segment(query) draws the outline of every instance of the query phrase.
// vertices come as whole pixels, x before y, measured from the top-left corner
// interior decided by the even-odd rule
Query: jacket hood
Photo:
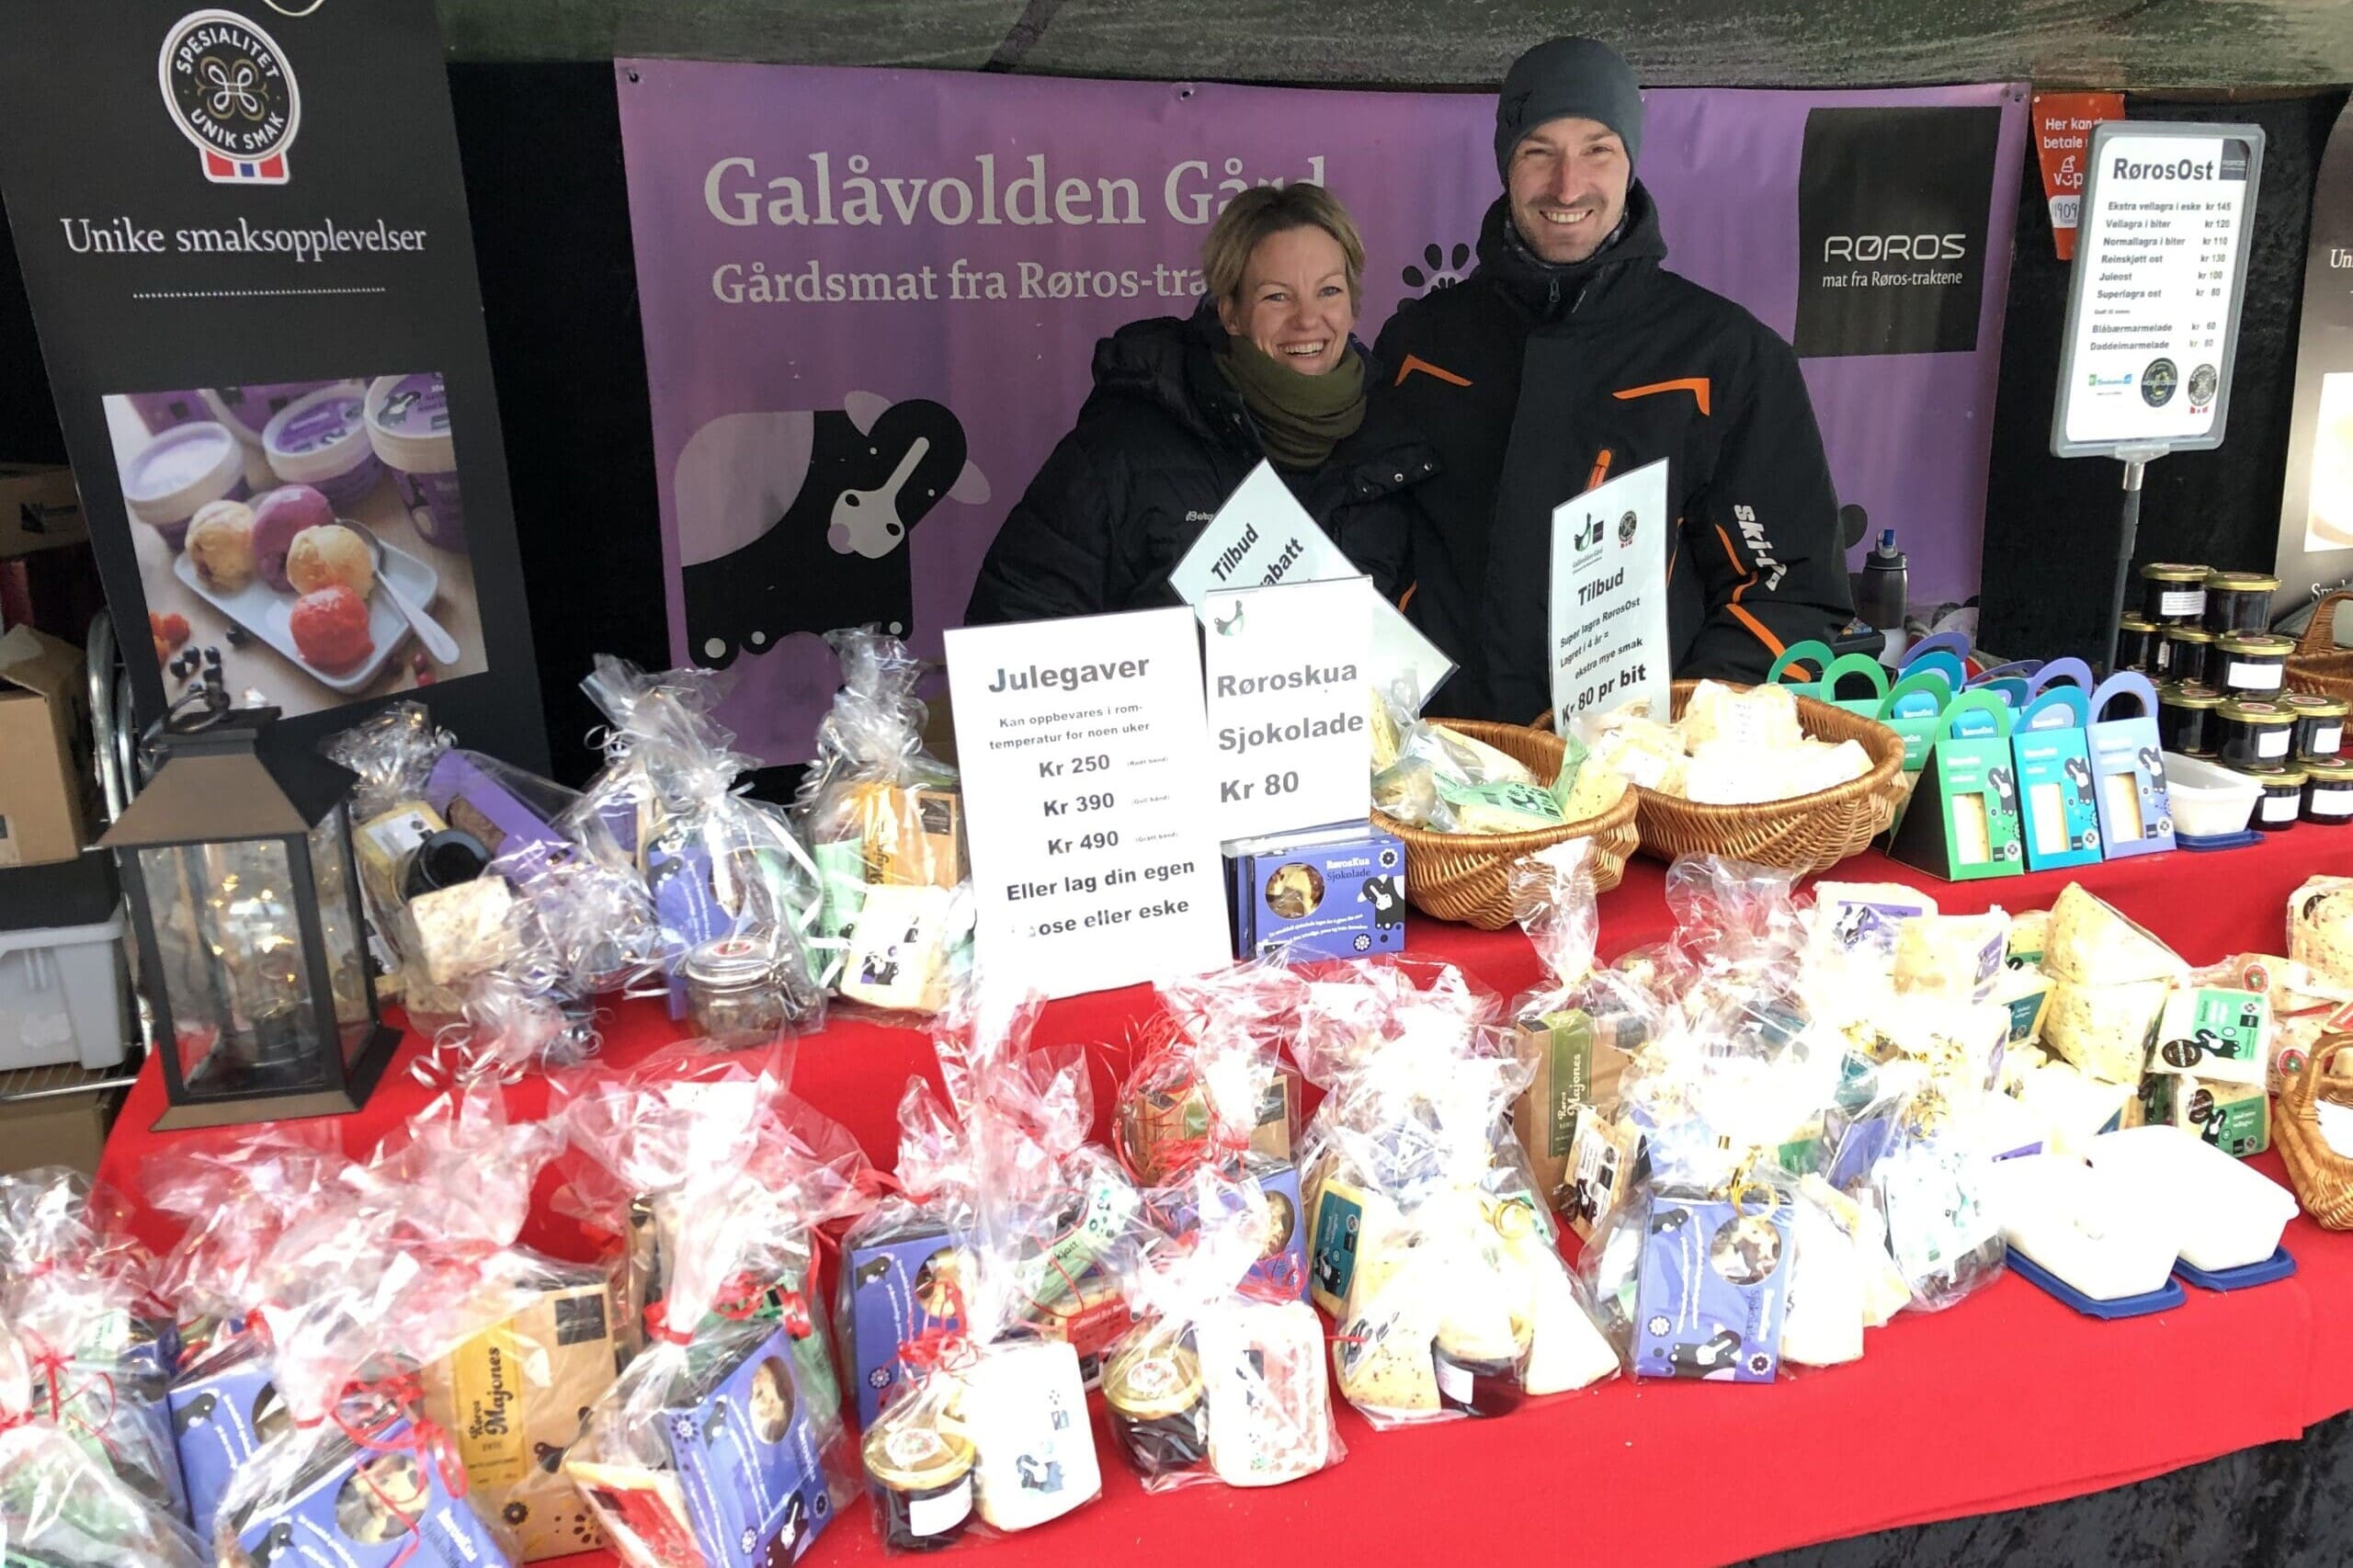
[[[1576,263],[1554,264],[1542,261],[1519,234],[1510,218],[1508,196],[1499,197],[1484,215],[1478,245],[1479,272],[1499,286],[1506,296],[1539,319],[1549,319],[1571,310],[1598,306],[1627,278],[1655,269],[1667,254],[1654,202],[1640,180],[1630,185],[1624,215],[1615,236],[1593,256]]]

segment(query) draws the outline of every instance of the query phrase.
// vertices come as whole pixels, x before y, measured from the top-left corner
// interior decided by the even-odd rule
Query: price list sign
[[[949,631],[945,640],[978,921],[980,960],[986,970],[1059,997],[1205,971],[1231,958],[1204,709],[1199,632],[1191,610],[1176,608]]]
[[[2052,451],[2062,457],[2211,449],[2222,441],[2250,233],[2258,187],[2265,133],[2256,126],[2111,121],[2097,126],[2092,139],[2052,434]]]

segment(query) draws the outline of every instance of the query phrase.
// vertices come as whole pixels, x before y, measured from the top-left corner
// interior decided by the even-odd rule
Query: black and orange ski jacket
[[[1547,656],[1551,514],[1557,505],[1603,479],[1665,458],[1677,542],[1668,577],[1669,636],[1675,676],[1756,681],[1787,644],[1833,636],[1852,614],[1835,494],[1808,393],[1790,346],[1740,306],[1661,267],[1666,251],[1651,196],[1635,181],[1618,238],[1583,264],[1545,265],[1518,238],[1500,199],[1483,221],[1477,267],[1466,279],[1401,305],[1379,338],[1374,358],[1388,368],[1367,424],[1424,434],[1438,449],[1437,472],[1405,497],[1413,511],[1406,614],[1462,666],[1431,701],[1432,712],[1527,723],[1551,706]]]

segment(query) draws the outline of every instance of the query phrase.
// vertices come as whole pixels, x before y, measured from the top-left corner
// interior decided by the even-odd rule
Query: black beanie
[[[1519,141],[1528,133],[1552,119],[1575,116],[1597,121],[1620,135],[1631,166],[1638,158],[1643,130],[1643,106],[1639,85],[1631,66],[1613,48],[1595,39],[1555,38],[1528,50],[1511,65],[1499,92],[1495,145],[1498,171],[1507,185],[1510,158]]]

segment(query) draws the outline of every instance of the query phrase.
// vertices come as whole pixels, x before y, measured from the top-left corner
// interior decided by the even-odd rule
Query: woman
[[[1343,206],[1320,187],[1256,187],[1237,195],[1213,226],[1203,249],[1207,295],[1191,317],[1154,317],[1130,324],[1097,345],[1090,398],[997,534],[983,562],[965,619],[974,624],[1117,611],[1178,602],[1166,579],[1231,493],[1261,460],[1270,460],[1310,515],[1383,594],[1393,598],[1406,579],[1407,521],[1403,493],[1435,471],[1434,458],[1421,439],[1364,428],[1365,397],[1378,372],[1353,336],[1364,263],[1362,241]]]

